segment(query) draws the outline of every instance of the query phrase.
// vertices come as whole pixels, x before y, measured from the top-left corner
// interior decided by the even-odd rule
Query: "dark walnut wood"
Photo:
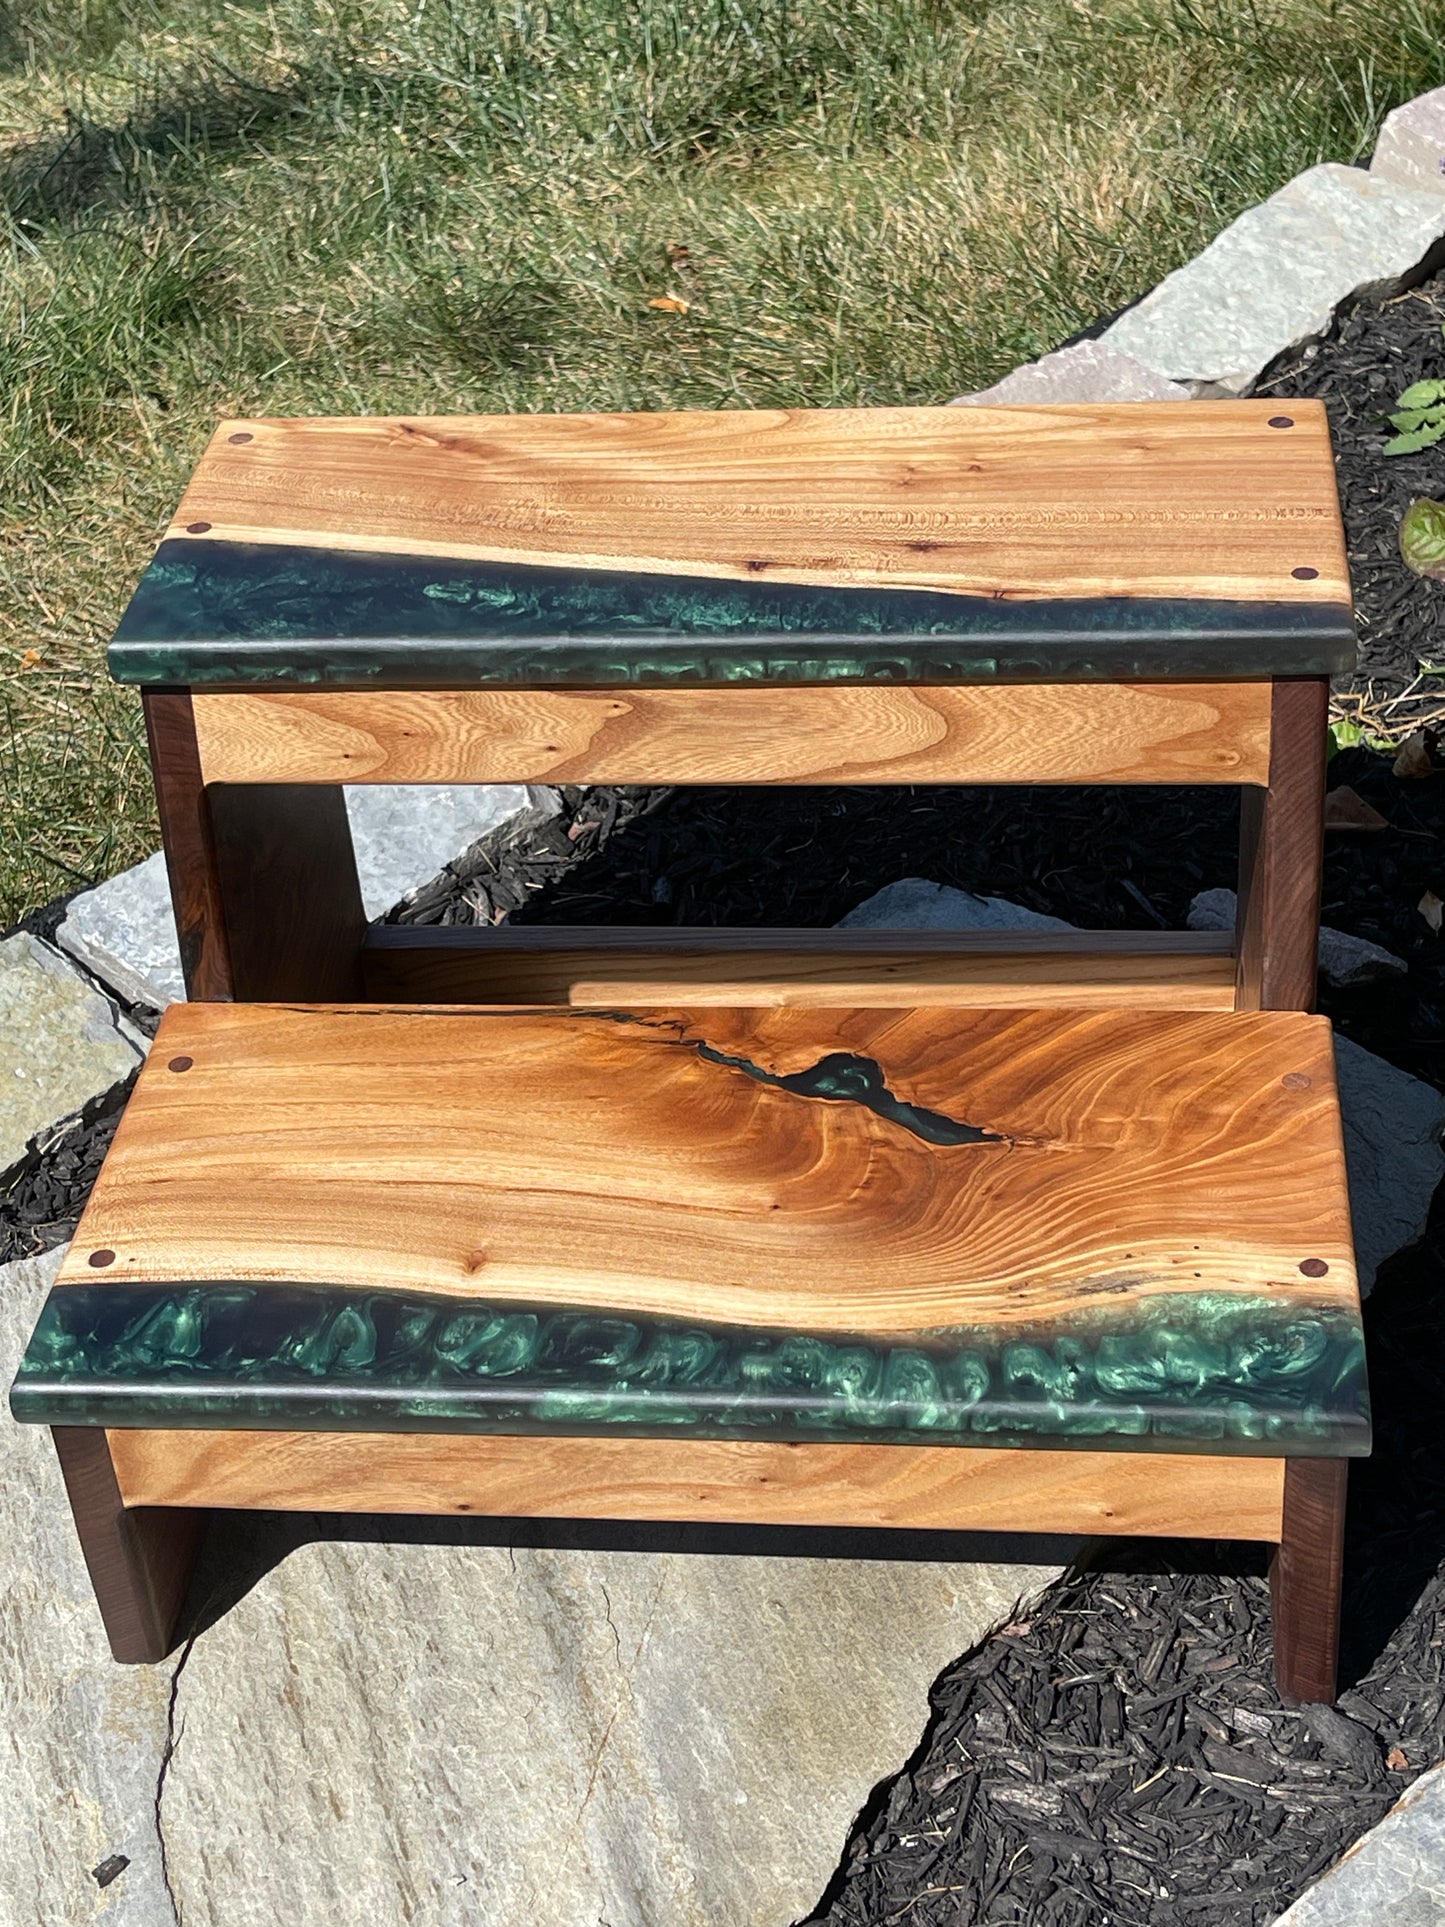
[[[1315,997],[1320,896],[1329,683],[1322,679],[1277,682],[1273,688],[1269,777],[1267,787],[1244,789],[1241,810],[1241,861],[1236,938],[1238,949],[1237,997],[1240,1009],[1312,1009]]]
[[[1282,1535],[1271,1564],[1272,1612],[1276,1670],[1281,1696],[1290,1704],[1332,1702],[1336,1694],[1345,1512],[1348,1464],[1341,1459],[1291,1459],[1286,1462]]]
[[[339,787],[294,784],[214,785],[208,790],[219,892],[224,906],[235,999],[323,1001],[354,996],[360,992],[360,950],[366,924],[344,794]]]
[[[145,690],[142,699],[177,936],[187,995],[192,1000],[229,1000],[234,994],[232,968],[218,873],[212,817],[200,763],[191,698],[187,690]]]
[[[114,1659],[121,1662],[152,1663],[162,1660],[172,1648],[177,1619],[186,1594],[205,1513],[196,1507],[126,1507],[122,1501],[105,1431],[91,1427],[56,1426],[53,1435],[83,1553]]]

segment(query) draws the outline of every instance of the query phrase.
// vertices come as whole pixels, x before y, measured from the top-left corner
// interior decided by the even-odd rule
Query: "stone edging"
[[[1445,263],[1445,92],[1444,86],[1398,107],[1387,117],[1368,169],[1327,162],[1307,169],[1264,202],[1245,211],[1201,252],[1107,325],[1096,339],[1076,341],[1015,369],[987,389],[956,398],[955,405],[1186,400],[1246,395],[1283,355],[1324,334],[1341,305],[1362,295],[1406,289]]]

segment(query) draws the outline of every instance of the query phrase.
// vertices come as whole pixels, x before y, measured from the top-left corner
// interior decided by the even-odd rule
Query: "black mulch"
[[[36,1145],[18,1168],[9,1172],[0,1186],[0,1265],[39,1254],[70,1238],[97,1176],[123,1108],[123,1096],[119,1095],[100,1107],[93,1107]]]
[[[1398,692],[1413,681],[1421,664],[1445,663],[1445,584],[1412,575],[1399,561],[1398,525],[1405,510],[1416,497],[1445,498],[1445,445],[1407,456],[1385,457],[1380,450],[1393,432],[1384,419],[1402,390],[1415,380],[1445,378],[1445,273],[1412,291],[1363,301],[1336,319],[1327,337],[1278,364],[1256,391],[1265,395],[1324,399],[1332,425],[1361,643],[1360,671],[1355,687],[1373,679],[1379,691]],[[1444,676],[1437,687],[1445,699]]]
[[[853,1841],[824,1919],[830,1927],[969,1927],[1021,1922],[1059,1927],[1197,1922],[1264,1927],[1382,1816],[1419,1772],[1445,1757],[1445,1468],[1438,1390],[1445,1379],[1445,1334],[1439,1312],[1445,1277],[1445,1212],[1420,1247],[1387,1265],[1365,1309],[1377,1429],[1374,1457],[1352,1467],[1346,1557],[1344,1692],[1337,1708],[1282,1709],[1272,1686],[1267,1583],[1259,1562],[1232,1546],[1162,1542],[1055,1586],[1031,1619],[982,1644],[937,1683],[933,1723],[916,1759],[881,1795]]]

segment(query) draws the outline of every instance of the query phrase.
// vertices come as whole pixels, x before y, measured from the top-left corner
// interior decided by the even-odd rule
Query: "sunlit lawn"
[[[0,922],[140,857],[155,839],[136,702],[105,682],[101,646],[217,414],[926,402],[979,385],[1127,300],[1195,251],[1235,214],[1317,159],[1355,160],[1395,102],[1445,80],[1445,0],[1036,0],[1031,4],[927,4],[920,0],[580,0],[553,8],[440,0],[276,0],[274,5],[163,0],[0,0],[0,472],[4,473],[0,595]]]

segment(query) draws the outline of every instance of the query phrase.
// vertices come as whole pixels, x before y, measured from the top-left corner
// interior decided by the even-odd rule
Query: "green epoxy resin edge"
[[[116,632],[108,658],[119,681],[153,685],[286,683],[385,687],[882,682],[945,684],[1014,680],[1220,679],[1329,674],[1354,666],[1354,619],[1346,604],[1112,597],[1050,600],[873,588],[818,588],[774,582],[483,563],[308,547],[171,538],[160,546]]]
[[[1354,1313],[1223,1294],[1166,1294],[1120,1309],[1086,1310],[1034,1331],[937,1331],[906,1340],[807,1335],[575,1309],[543,1309],[405,1291],[356,1293],[338,1285],[219,1283],[63,1286],[52,1289],[10,1395],[17,1420],[72,1425],[669,1436],[1169,1450],[1248,1454],[1364,1455],[1370,1444],[1362,1326]]]

